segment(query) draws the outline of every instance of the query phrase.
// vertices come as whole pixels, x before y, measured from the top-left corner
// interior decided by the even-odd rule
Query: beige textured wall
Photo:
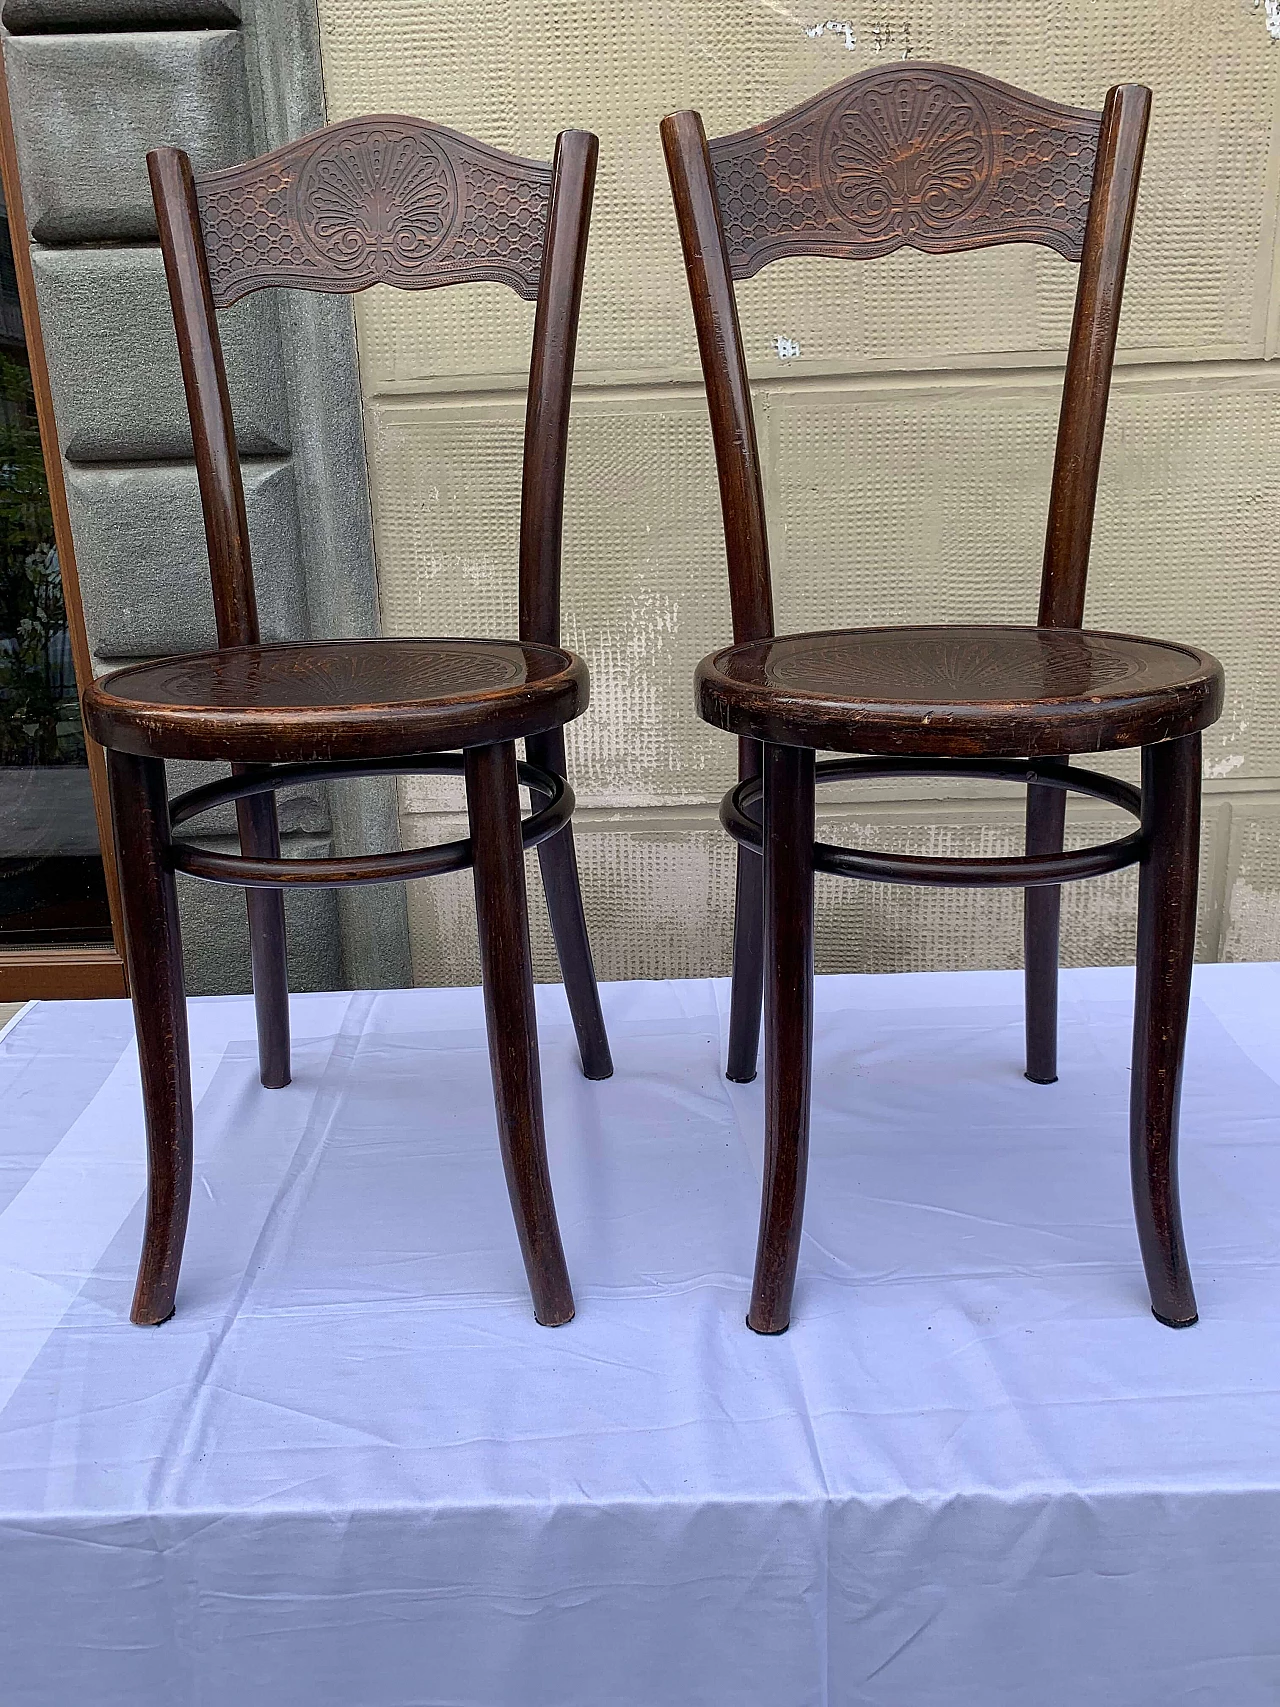
[[[1200,951],[1206,958],[1280,957],[1280,364],[1280,295],[1274,254],[1280,155],[1275,143],[1280,57],[1256,0],[895,0],[891,9],[854,0],[839,15],[853,30],[808,34],[819,14],[792,0],[495,0],[319,0],[330,117],[380,110],[420,114],[543,159],[565,124],[597,130],[601,155],[571,435],[566,520],[565,637],[591,664],[595,702],[569,739],[589,918],[603,976],[689,975],[727,969],[733,862],[713,805],[732,777],[733,742],[697,722],[690,699],[693,664],[730,634],[718,502],[695,344],[655,125],[663,112],[696,105],[713,135],[758,121],[854,71],[904,54],[967,64],[1061,101],[1098,107],[1109,83],[1132,78],[1154,86],[1155,104],[1102,481],[1087,621],[1207,644],[1228,667],[1227,712],[1208,740]],[[762,439],[780,625],[1033,618],[1059,383],[1076,270],[1046,249],[1015,246],[940,260],[905,251],[874,263],[783,261],[738,289]],[[496,285],[416,295],[374,289],[358,301],[358,323],[384,625],[391,633],[514,633],[521,396],[533,310]],[[882,888],[819,878],[819,966],[831,970],[1018,964],[1021,920],[1017,896]],[[890,785],[822,802],[827,834],[912,851],[1016,851],[1021,809],[1013,793]],[[409,901],[420,982],[474,981],[477,973],[468,880],[415,884]],[[1064,959],[1098,964],[1132,958],[1132,872],[1067,890]],[[422,781],[403,788],[401,825],[407,843],[456,833],[459,785]],[[1072,808],[1073,837],[1085,842],[1114,822],[1085,804]],[[557,976],[540,903],[533,919],[539,976]]]

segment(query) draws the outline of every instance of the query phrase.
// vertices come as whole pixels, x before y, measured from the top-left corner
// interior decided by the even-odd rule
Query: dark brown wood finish
[[[402,115],[381,114],[344,120],[249,162],[200,176],[197,187],[200,221],[205,234],[215,304],[224,308],[257,289],[283,285],[335,293],[353,293],[380,282],[408,290],[490,279],[505,284],[527,300],[538,297],[556,166],[511,155],[438,124]],[[568,213],[574,224],[588,216],[596,142],[589,133],[569,131],[561,137],[588,173],[585,198]]]
[[[811,1085],[813,998],[813,858],[816,763],[811,749],[769,744],[764,750],[763,807],[765,1073],[765,1159],[760,1228],[748,1325],[761,1334],[781,1333],[788,1325],[799,1251],[807,1171]]]
[[[1051,490],[1038,619],[1040,625],[1081,627],[1096,497],[1116,342],[1150,109],[1150,90],[1138,85],[1120,85],[1109,92],[1103,112],[1068,353]]]
[[[716,443],[716,458],[729,577],[734,640],[739,643],[768,638],[774,634],[774,614],[761,469],[745,354],[738,319],[731,269],[703,123],[697,112],[682,112],[663,119],[661,134],[679,222],[701,360]],[[763,877],[755,855],[740,849],[737,866],[728,1077],[749,1083],[756,1074],[764,970],[762,925]],[[761,776],[763,760],[759,741],[739,740],[739,782]]]
[[[1051,1084],[1057,1080],[1058,981],[1061,890],[1057,886],[1027,889],[1024,898],[1024,984],[1026,1077],[1034,1083]],[[1067,793],[1031,784],[1027,792],[1025,846],[1028,855],[1059,855],[1063,847]]]
[[[756,1077],[764,970],[763,912],[764,898],[762,860],[750,848],[740,845],[737,852],[730,1021],[726,1076],[739,1084],[753,1081]],[[740,742],[739,782],[750,782],[762,774],[763,751],[760,743]]]
[[[221,647],[256,646],[260,637],[245,504],[234,426],[192,168],[186,155],[175,149],[164,149],[147,156],[193,436],[212,581],[218,642]],[[261,1079],[267,1088],[280,1088],[290,1082],[287,954],[282,894],[246,892]],[[236,803],[240,847],[245,857],[279,858],[280,846],[274,797]]]
[[[534,331],[524,445],[520,543],[519,631],[523,641],[560,647],[561,559],[564,484],[573,373],[591,199],[595,180],[597,146],[594,137],[577,131],[562,138],[555,161],[548,233]],[[608,1079],[613,1070],[582,903],[572,825],[568,822],[558,835],[539,845],[538,856],[549,915],[586,1077]],[[567,771],[562,726],[525,737],[528,760],[562,777]]]
[[[573,1319],[574,1305],[557,1222],[546,1156],[536,1022],[514,748],[508,743],[466,749],[466,790],[474,853],[473,868],[489,1049],[503,1162],[537,1320],[544,1326],[560,1326]]]
[[[95,683],[85,695],[86,726],[109,749],[117,840],[131,866],[125,912],[147,1110],[152,1208],[135,1320],[158,1321],[171,1312],[185,1227],[191,1124],[178,924],[169,907],[174,870],[247,889],[262,1083],[280,1086],[290,1079],[284,889],[297,885],[389,881],[474,866],[500,1134],[539,1321],[558,1324],[573,1314],[544,1155],[521,850],[537,846],[586,1075],[606,1078],[612,1068],[581,902],[561,728],[588,705],[586,666],[559,645],[560,542],[570,391],[598,142],[589,132],[562,132],[551,164],[522,160],[422,120],[382,115],[331,126],[260,159],[197,178],[182,151],[164,147],[147,156],[192,426],[214,594],[218,650],[131,667]],[[420,290],[475,279],[497,280],[537,302],[529,383],[520,556],[520,638],[308,641],[261,644],[237,445],[215,310],[267,285],[349,293],[379,282]],[[324,860],[281,860],[275,790],[311,777],[465,771],[473,836],[438,848]],[[162,783],[164,758],[224,760],[233,776],[172,803],[179,821],[227,801],[236,803],[241,855],[217,854],[173,839]],[[521,823],[513,741],[530,749],[517,774],[545,804]]]
[[[931,253],[948,253],[1013,241],[1041,242],[1074,261],[1082,257],[1099,129],[1097,113],[1044,100],[989,77],[946,65],[921,62],[876,68],[840,83],[765,124],[711,141],[709,154],[728,256],[735,279],[749,278],[777,259],[798,254],[869,260],[907,246]]]
[[[562,830],[538,844],[538,858],[548,913],[585,1077],[600,1081],[612,1077],[613,1065],[598,989],[581,893],[572,823],[567,820]],[[565,775],[566,764],[563,731],[558,729],[526,740],[525,747],[530,761],[559,776]]]
[[[170,824],[163,762],[107,750],[116,846],[119,852],[128,977],[134,1008],[148,1148],[148,1193],[143,1247],[131,1316],[137,1325],[158,1325],[172,1316],[191,1193],[193,1116],[187,1021],[175,877],[169,860]]]
[[[1138,1232],[1154,1313],[1163,1324],[1180,1328],[1195,1324],[1197,1311],[1181,1222],[1177,1170],[1178,1116],[1195,940],[1201,798],[1201,736],[1196,734],[1143,750],[1143,827],[1146,843],[1139,878],[1136,994],[1131,1092],[1131,1170]]]
[[[517,739],[553,728],[582,714],[590,695],[583,661],[565,650],[517,642],[447,638],[320,641],[237,647],[174,657],[117,671],[87,690],[85,711],[99,740],[143,756],[177,756],[250,763],[390,757],[462,747],[491,731],[501,739]]]
[[[703,719],[743,737],[852,752],[960,756],[1053,756],[1143,745],[1184,735],[1213,723],[1222,710],[1223,676],[1218,660],[1198,649],[1131,636],[1071,628],[952,625],[829,631],[737,645],[703,659],[697,670],[698,706]]]
[[[1197,648],[1081,628],[1107,403],[1151,97],[1139,84],[1112,88],[1101,113],[1063,106],[958,67],[913,62],[862,72],[762,126],[708,142],[697,112],[670,115],[661,127],[706,383],[723,511],[735,643],[700,664],[696,690],[701,717],[739,737],[740,784],[726,797],[720,817],[740,844],[728,1076],[745,1081],[755,1073],[762,975],[765,990],[767,1179],[750,1325],[774,1333],[787,1326],[800,1224],[808,1114],[808,1020],[793,986],[808,931],[800,915],[801,853],[812,869],[890,882],[1026,887],[1027,1077],[1048,1084],[1055,1080],[1060,883],[1143,863],[1133,1124],[1135,1207],[1157,1316],[1176,1325],[1195,1318],[1178,1217],[1173,1135],[1189,981],[1197,851],[1189,797],[1199,778],[1189,756],[1222,708],[1223,678],[1218,661]],[[1080,266],[1052,483],[1037,626],[864,629],[775,636],[759,457],[733,283],[791,254],[870,259],[906,246],[941,255],[1011,241],[1041,242]],[[1023,781],[1028,787],[1026,855],[998,860],[925,858],[817,844],[796,755],[818,749],[877,756],[818,764],[817,781],[876,775],[975,775]],[[1099,848],[1062,852],[1066,790],[1100,796],[1141,815],[1141,829]],[[1135,746],[1143,748],[1143,793],[1066,763],[1071,755]],[[758,754],[764,744],[763,830]]]

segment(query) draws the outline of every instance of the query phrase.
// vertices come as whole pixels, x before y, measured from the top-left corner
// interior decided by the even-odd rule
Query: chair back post
[[[704,128],[698,112],[685,111],[663,118],[661,131],[687,273],[708,401],[721,497],[735,644],[774,636],[774,617],[762,481],[751,396],[729,259]]]
[[[552,184],[537,297],[526,412],[521,505],[519,569],[519,637],[528,642],[559,646],[563,503],[572,382],[587,244],[599,139],[588,131],[572,130],[558,135],[552,166]]]
[[[188,156],[177,148],[165,147],[149,152],[147,159],[189,413],[206,532],[219,646],[257,644],[259,631],[244,495],[220,337],[218,333],[193,171]]]
[[[1038,622],[1042,626],[1081,627],[1101,454],[1123,291],[1151,101],[1150,89],[1131,83],[1110,89],[1103,112],[1067,360],[1049,507]]]

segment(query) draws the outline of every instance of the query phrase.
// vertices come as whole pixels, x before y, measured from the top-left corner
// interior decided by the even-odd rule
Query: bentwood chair
[[[721,820],[739,845],[728,1076],[743,1082],[755,1077],[762,985],[765,1016],[765,1184],[749,1326],[765,1334],[788,1327],[805,1195],[811,1073],[814,870],[895,883],[1025,888],[1026,1075],[1038,1084],[1055,1081],[1060,883],[1139,864],[1140,880],[1131,1117],[1132,1178],[1139,1239],[1155,1316],[1175,1328],[1197,1320],[1176,1192],[1176,1126],[1192,963],[1197,879],[1202,730],[1220,715],[1224,679],[1217,660],[1195,648],[1082,628],[1085,584],[1109,385],[1151,95],[1142,85],[1113,87],[1101,113],[1058,105],[957,67],[919,63],[862,72],[763,126],[707,142],[696,111],[669,116],[662,127],[709,400],[726,538],[735,644],[704,659],[696,674],[699,715],[739,737],[739,784],[724,798]],[[759,461],[733,283],[790,254],[870,259],[906,246],[938,254],[1011,241],[1041,242],[1079,265],[1036,626],[854,628],[776,638]],[[901,775],[993,777],[1027,783],[1026,855],[991,859],[951,859],[851,850],[814,841],[815,781]],[[1130,810],[1141,822],[1134,833],[1096,848],[1063,853],[1065,794],[1072,789]],[[1142,789],[1068,764],[1070,754],[1141,747]],[[868,756],[815,763],[816,749]]]
[[[612,1070],[580,897],[562,728],[588,706],[587,669],[559,644],[561,518],[571,379],[598,143],[589,132],[562,132],[551,165],[515,157],[419,119],[379,115],[333,125],[254,161],[197,176],[182,151],[160,148],[148,160],[194,438],[216,608],[218,649],[123,669],[94,684],[84,698],[87,726],[107,750],[130,980],[141,1064],[150,1169],[146,1229],[132,1320],[155,1325],[172,1315],[191,1190],[192,1105],[175,872],[247,889],[262,1084],[274,1088],[290,1082],[290,1051],[283,890],[294,886],[384,882],[473,868],[491,1065],[503,1162],[538,1322],[564,1324],[574,1309],[547,1170],[522,853],[536,845],[585,1075],[599,1080]],[[493,279],[536,301],[526,423],[519,561],[519,640],[396,639],[260,644],[242,484],[215,311],[266,285],[351,294],[379,282],[413,290]],[[274,791],[308,780],[425,773],[464,775],[471,837],[431,848],[330,859],[281,859]],[[228,801],[236,802],[241,855],[215,853],[172,838],[171,828]],[[230,761],[231,778],[167,799],[164,759]],[[518,784],[543,802],[522,824]]]

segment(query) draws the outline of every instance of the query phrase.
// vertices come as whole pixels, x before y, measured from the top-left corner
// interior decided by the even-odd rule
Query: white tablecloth
[[[991,973],[820,980],[809,1203],[792,1331],[760,1339],[743,1326],[758,1210],[762,1090],[723,1081],[727,988],[706,981],[606,988],[617,1075],[602,1085],[581,1079],[560,989],[539,989],[551,1164],[579,1315],[554,1332],[532,1322],[497,1153],[479,994],[468,990],[295,998],[295,1084],[267,1093],[256,1082],[251,1004],[241,998],[193,1001],[197,1177],[176,1319],[157,1331],[127,1324],[144,1188],[136,1062],[125,1004],[39,1004],[0,1043],[0,1692],[4,1707],[1091,1707],[1276,1707],[1280,1683],[1280,966],[1198,968],[1183,1116],[1183,1196],[1202,1324],[1172,1333],[1150,1317],[1129,1207],[1126,1149],[1131,973],[1065,973],[1060,1083],[1040,1088],[1022,1079],[1020,975]]]

